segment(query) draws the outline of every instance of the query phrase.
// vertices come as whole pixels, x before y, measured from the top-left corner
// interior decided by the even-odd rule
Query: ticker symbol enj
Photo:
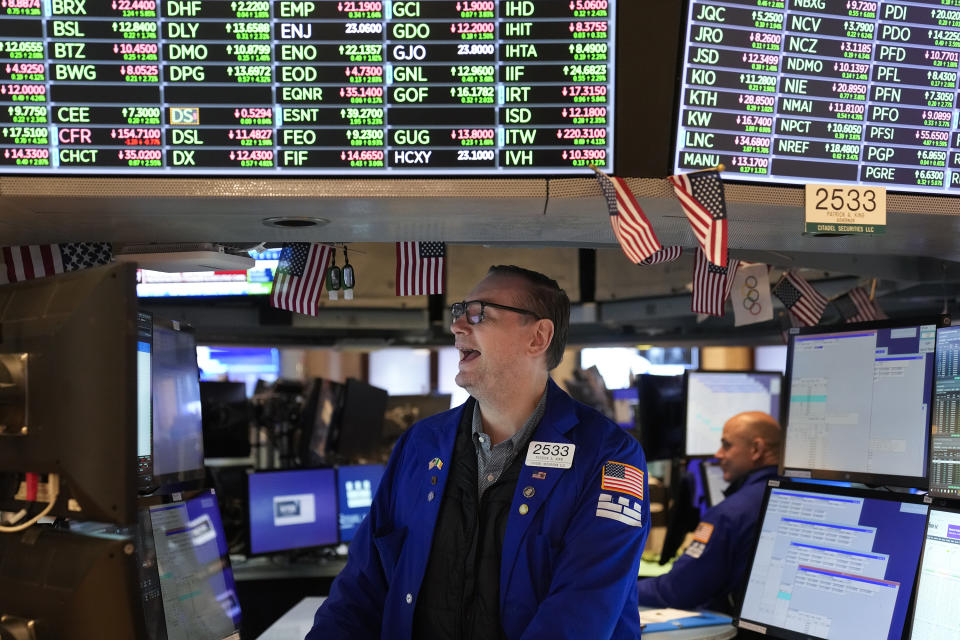
[[[169,117],[170,125],[176,125],[180,126],[189,125],[199,125],[199,108],[195,107],[170,107],[169,112]]]

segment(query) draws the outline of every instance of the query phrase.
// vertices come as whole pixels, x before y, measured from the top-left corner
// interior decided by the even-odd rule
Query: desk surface
[[[257,640],[287,640],[303,638],[312,626],[314,613],[325,598],[321,597],[307,597],[302,600],[273,624],[260,636]],[[736,635],[736,630],[731,624],[666,631],[654,633],[644,633],[642,637],[658,640],[726,640]]]

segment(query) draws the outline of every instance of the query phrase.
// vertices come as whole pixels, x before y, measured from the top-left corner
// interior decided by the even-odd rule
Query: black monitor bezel
[[[689,453],[687,445],[688,441],[689,393],[689,380],[691,375],[702,374],[735,374],[744,375],[777,376],[780,380],[779,411],[773,417],[783,424],[785,416],[784,387],[785,382],[784,375],[776,371],[740,370],[706,370],[702,369],[692,370],[684,370],[683,377],[683,454],[687,459],[701,458],[710,459],[715,457],[715,452],[696,454]],[[719,440],[716,447],[720,447]]]
[[[203,462],[204,457],[201,453],[201,463],[199,467],[194,469],[189,469],[163,474],[152,473],[152,486],[146,489],[144,493],[163,495],[186,491],[203,489],[205,479],[205,466]],[[199,367],[196,363],[196,331],[188,324],[153,314],[153,331],[151,353],[152,384],[156,377],[153,371],[156,360],[156,333],[158,329],[180,332],[189,335],[194,343],[194,363],[196,367],[196,378],[199,392]],[[154,454],[155,444],[154,438],[155,434],[153,415],[154,400],[151,392],[151,464],[156,463]],[[202,448],[202,417],[201,419],[201,444]]]
[[[185,504],[206,494],[218,502],[217,508],[219,513],[219,499],[215,488],[211,487],[168,493],[159,493],[149,496],[145,496],[137,498],[138,521],[137,544],[142,545],[148,536],[155,546],[153,537],[152,516],[151,509],[155,507],[173,504]],[[235,593],[237,589],[237,579],[233,572],[233,567],[229,559],[229,543],[222,558],[221,571],[230,571]],[[150,640],[165,640],[165,636],[161,637],[153,637],[152,630],[146,617],[155,614],[145,606],[143,601],[144,620]],[[156,576],[159,585],[158,567],[155,562],[150,566],[142,565],[140,578],[142,581],[144,570]],[[162,596],[156,606],[166,626],[166,614]],[[138,558],[143,562],[145,549],[138,548]],[[220,519],[223,528],[223,517],[221,512]],[[240,632],[239,624],[234,632]],[[150,529],[145,528],[148,524]]]
[[[720,503],[719,501],[715,504],[711,498],[709,474],[707,472],[707,467],[720,467],[720,463],[710,459],[703,459],[700,464],[700,477],[704,492],[704,499],[710,509]]]
[[[926,490],[929,483],[929,472],[931,452],[930,441],[930,427],[933,414],[933,401],[935,393],[935,384],[931,381],[930,395],[927,399],[929,408],[927,422],[924,430],[925,438],[925,452],[922,476],[909,476],[864,472],[812,469],[796,467],[785,467],[786,451],[789,428],[789,397],[792,386],[792,373],[795,341],[797,337],[907,327],[912,326],[933,325],[938,329],[950,325],[950,317],[941,315],[935,317],[931,316],[890,319],[858,323],[837,324],[811,327],[791,328],[789,334],[786,366],[784,380],[787,398],[784,405],[783,433],[779,475],[786,478],[794,478],[828,480],[860,483],[872,486],[893,486]]]
[[[785,640],[827,640],[757,621],[743,619],[742,614],[746,592],[756,559],[756,553],[769,500],[773,490],[782,490],[871,499],[876,499],[903,503],[928,505],[924,528],[926,531],[926,520],[929,516],[930,499],[923,494],[888,491],[802,482],[794,482],[784,479],[770,479],[765,488],[754,537],[751,543],[751,559],[744,575],[743,591],[738,594],[738,606],[733,617],[733,623],[736,628],[757,631],[759,627],[764,628],[763,636]],[[911,609],[917,586],[919,566],[918,561],[905,615],[902,637],[906,631],[912,613]]]
[[[248,469],[247,473],[246,494],[247,517],[245,546],[250,557],[279,555],[303,551],[333,548],[340,545],[339,506],[339,480],[336,467],[327,465],[304,468],[270,469]],[[334,512],[336,532],[336,541],[312,545],[299,546],[265,551],[255,551],[252,542],[252,525],[250,487],[251,477],[260,474],[285,474],[297,472],[313,472],[327,470],[333,471],[333,484]]]

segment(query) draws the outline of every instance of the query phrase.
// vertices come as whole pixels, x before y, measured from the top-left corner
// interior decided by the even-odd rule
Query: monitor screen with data
[[[337,468],[340,542],[350,542],[354,537],[361,523],[368,513],[385,469],[383,465],[373,464],[371,465],[361,465],[341,466]]]
[[[788,356],[789,400],[782,474],[789,477],[808,477],[925,488],[928,462],[928,431],[930,424],[936,336],[936,323],[893,326],[863,325],[868,328],[839,331],[802,331],[791,338]]]
[[[929,481],[929,490],[931,494],[953,498],[960,497],[960,413],[960,331],[960,327],[941,327],[937,333],[935,388],[931,426]]]
[[[733,416],[744,411],[762,411],[779,420],[780,414],[781,374],[774,372],[715,372],[699,371],[687,373],[686,386],[686,440],[685,451],[687,456],[698,456],[713,455],[719,447],[724,423]]]
[[[784,483],[779,487],[768,487],[761,519],[760,530],[741,608],[739,626],[777,638],[797,638],[831,640],[866,638],[881,640],[900,640],[905,625],[924,536],[928,506],[916,495]]]
[[[0,172],[40,175],[206,176],[220,174],[270,176],[449,174],[584,174],[589,163],[613,171],[616,0],[341,1],[118,0],[114,2],[8,0],[0,11]]]
[[[921,560],[909,638],[913,640],[948,640],[960,637],[960,618],[956,614],[955,606],[960,599],[960,509],[937,507],[930,510]]]
[[[787,183],[825,182],[883,185],[900,190],[947,194],[960,191],[960,133],[956,131],[957,83],[960,60],[960,11],[953,1],[903,2],[808,0],[733,1],[691,0],[687,5],[681,77],[677,106],[675,170],[687,170],[725,164],[725,176],[742,180]]]

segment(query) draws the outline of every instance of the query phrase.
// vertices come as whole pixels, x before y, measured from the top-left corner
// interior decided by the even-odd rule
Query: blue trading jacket
[[[641,446],[598,412],[574,401],[550,380],[545,415],[530,441],[576,445],[571,469],[522,466],[504,537],[500,574],[500,621],[509,640],[538,638],[569,639],[639,638],[640,626],[637,604],[636,576],[649,525],[646,466]],[[332,585],[330,596],[319,609],[306,640],[410,639],[415,606],[430,552],[433,533],[448,474],[456,433],[463,414],[463,406],[418,422],[402,436],[395,447],[369,513],[352,541],[347,565]],[[642,473],[642,497],[601,487],[612,481],[603,471],[624,468],[605,466],[609,462],[624,463]]]
[[[717,505],[706,512],[694,533],[694,540],[684,553],[677,559],[669,572],[659,577],[639,580],[639,606],[668,607],[687,609],[706,608],[723,611],[733,610],[728,598],[732,595],[736,596],[742,585],[745,572],[751,556],[763,495],[768,479],[776,477],[777,467],[769,466],[752,471],[746,478],[742,485]]]

